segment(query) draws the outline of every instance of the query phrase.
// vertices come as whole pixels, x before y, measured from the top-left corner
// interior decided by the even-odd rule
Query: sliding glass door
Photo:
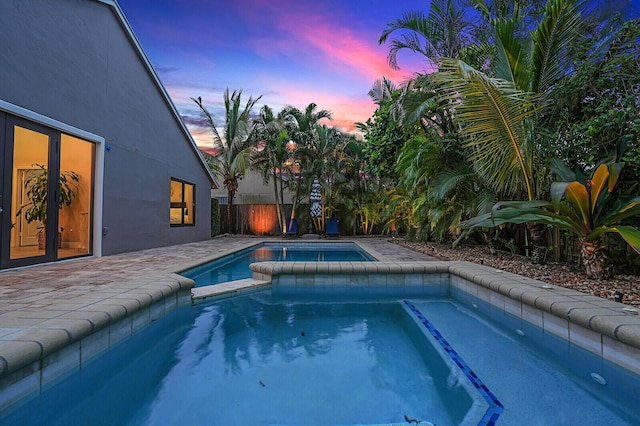
[[[2,268],[20,266],[91,254],[91,225],[92,217],[94,144],[65,134],[54,129],[6,114],[0,122],[0,128],[3,132],[3,149],[2,198],[1,245],[0,262]]]

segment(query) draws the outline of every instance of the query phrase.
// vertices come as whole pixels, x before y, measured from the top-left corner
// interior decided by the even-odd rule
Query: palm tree
[[[209,162],[212,172],[223,179],[223,183],[228,192],[227,215],[231,231],[235,231],[233,212],[233,200],[239,186],[239,182],[243,177],[249,165],[252,151],[251,138],[252,126],[249,113],[262,96],[256,98],[250,97],[245,106],[241,109],[241,100],[242,90],[234,90],[230,96],[228,87],[224,92],[225,120],[223,136],[221,137],[217,129],[211,114],[203,104],[201,97],[192,99],[199,107],[212,133],[214,146],[222,151]]]
[[[314,133],[315,137],[310,139],[310,143],[299,152],[304,160],[302,166],[304,174],[308,177],[307,181],[311,181],[316,178],[320,180],[323,196],[323,216],[318,219],[315,224],[317,230],[321,232],[324,228],[324,213],[330,213],[335,209],[340,185],[344,180],[344,163],[348,160],[346,149],[350,139],[347,135],[334,128],[323,125],[316,124]],[[329,211],[325,210],[326,205]]]
[[[490,182],[497,191],[510,193],[513,197],[524,191],[528,200],[534,199],[542,188],[538,181],[541,176],[533,171],[544,172],[542,160],[536,156],[538,139],[536,132],[536,115],[547,106],[551,89],[568,70],[570,62],[571,46],[580,37],[581,20],[580,9],[574,0],[548,0],[544,15],[531,34],[530,39],[523,38],[517,29],[521,19],[517,2],[510,19],[491,18],[490,11],[482,0],[475,0],[476,7],[485,14],[492,24],[496,46],[495,67],[496,75],[492,77],[458,59],[445,58],[436,77],[443,85],[442,93],[452,104],[456,118],[462,126],[462,133],[473,150],[472,159],[475,168],[485,181]]]
[[[418,11],[404,13],[402,18],[389,23],[379,38],[379,44],[385,43],[390,35],[397,31],[406,30],[410,32],[401,34],[400,38],[392,39],[388,57],[388,61],[392,68],[398,69],[397,54],[402,50],[407,49],[425,56],[430,64],[437,65],[440,57],[457,57],[467,46],[470,40],[471,23],[466,17],[464,8],[459,0],[432,0],[429,14]]]
[[[285,106],[281,112],[281,116],[285,121],[290,138],[295,143],[296,147],[294,154],[295,160],[300,167],[300,162],[306,159],[299,156],[305,153],[305,149],[313,144],[313,140],[318,136],[315,133],[315,127],[318,122],[323,119],[332,119],[332,114],[327,110],[318,110],[316,103],[309,103],[305,109],[304,112],[292,106]],[[291,221],[295,218],[296,207],[300,197],[302,189],[305,183],[310,187],[310,182],[305,181],[303,173],[299,173],[297,178],[292,175],[288,182],[289,188],[293,190],[295,194],[293,202],[293,207],[291,215]],[[305,170],[301,166],[301,171]]]
[[[290,157],[290,153],[287,147],[289,136],[282,118],[274,114],[272,109],[267,105],[265,105],[261,108],[259,116],[254,122],[255,126],[254,138],[257,148],[252,159],[253,167],[260,171],[263,176],[266,185],[272,179],[274,192],[276,211],[281,232],[284,232],[285,226],[285,218],[282,210],[283,200],[283,175],[287,174],[287,161]]]

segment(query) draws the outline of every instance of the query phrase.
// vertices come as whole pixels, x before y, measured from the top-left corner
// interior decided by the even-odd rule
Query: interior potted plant
[[[30,171],[24,181],[24,187],[27,191],[26,195],[29,202],[21,206],[16,215],[24,214],[25,220],[29,223],[36,221],[40,221],[43,225],[37,235],[39,249],[45,249],[46,241],[47,206],[48,204],[48,170],[44,165],[38,164],[34,164],[37,168]],[[60,172],[60,179],[58,203],[58,209],[62,209],[63,206],[70,206],[77,194],[78,190],[79,175],[72,171]],[[58,240],[61,244],[61,236]]]

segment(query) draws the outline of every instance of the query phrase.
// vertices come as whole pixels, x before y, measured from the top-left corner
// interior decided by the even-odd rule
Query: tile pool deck
[[[106,348],[112,340],[129,335],[178,304],[190,303],[192,282],[174,273],[179,270],[264,241],[284,242],[279,238],[221,237],[206,241],[97,258],[80,259],[0,272],[0,393],[9,386],[37,375],[40,386],[65,369],[73,368]],[[386,238],[340,238],[339,242],[354,241],[378,258],[379,262],[355,264],[346,262],[321,265],[310,262],[296,262],[285,267],[275,262],[262,262],[253,274],[283,289],[297,285],[319,285],[328,281],[345,282],[345,276],[358,285],[367,284],[369,279],[375,286],[389,277],[407,276],[406,285],[414,285],[428,275],[439,274],[441,284],[452,292],[464,292],[515,316],[536,324],[545,330],[639,373],[640,369],[640,316],[623,312],[624,305],[483,266],[464,262],[444,262],[394,244]]]

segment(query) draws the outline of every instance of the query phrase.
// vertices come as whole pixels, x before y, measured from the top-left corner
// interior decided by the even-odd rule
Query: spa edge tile
[[[297,280],[299,276],[297,275],[279,275],[278,278],[278,285],[283,286],[293,286],[298,285]]]
[[[318,273],[314,275],[314,285],[317,287],[330,287],[332,284],[332,276],[328,274],[328,270],[324,273]]]
[[[369,275],[369,285],[370,287],[379,286],[386,286],[388,281],[388,279],[387,274],[385,274],[377,273],[379,274]]]
[[[349,287],[351,279],[350,275],[342,274],[331,275],[331,282],[333,287]]]
[[[83,338],[80,342],[80,356],[81,366],[88,362],[105,351],[109,348],[109,328],[103,328]]]
[[[543,312],[543,328],[545,332],[549,332],[562,338],[568,341],[569,339],[569,323],[567,320],[560,318],[553,314],[549,312]]]
[[[387,276],[387,284],[389,285],[400,286],[404,286],[405,284],[405,276],[402,274],[390,274],[388,275]]]
[[[353,287],[367,287],[369,284],[369,276],[365,274],[353,274],[355,275],[351,275],[350,284]]]
[[[295,286],[305,286],[303,287],[313,286],[315,282],[315,278],[313,276],[305,275],[293,275],[295,276],[291,276],[294,278]],[[284,285],[283,281],[279,281],[279,285]],[[285,277],[279,277],[281,279]]]
[[[601,334],[577,324],[570,322],[569,325],[569,340],[571,344],[577,345],[597,355],[602,356],[602,336]]]
[[[191,294],[189,290],[187,291],[181,291],[177,293],[176,298],[176,304],[179,306],[187,305],[191,303]]]
[[[132,333],[132,316],[127,316],[121,320],[111,324],[109,328],[109,345],[112,346],[119,344],[121,342],[130,338]]]
[[[499,309],[504,311],[505,309],[505,296],[501,294],[495,292],[491,292],[489,303]]]
[[[492,293],[494,293],[492,291],[484,287],[478,287],[478,291],[477,296],[480,300],[491,303],[490,302]]]
[[[522,318],[523,314],[523,310],[522,303],[516,300],[512,299],[508,297],[505,297],[504,303],[505,302],[504,308],[506,312],[519,318]]]
[[[530,305],[522,303],[522,316],[523,320],[529,322],[538,327],[542,329],[544,324],[543,319],[543,312]]]
[[[41,390],[43,391],[53,386],[75,371],[80,368],[80,342],[76,342],[44,358],[41,363]]]
[[[423,279],[423,275],[422,274],[412,273],[413,274],[408,274],[404,276],[404,281],[406,286],[422,286]]]
[[[148,324],[149,324],[151,320],[150,311],[150,307],[146,306],[136,312],[132,316],[132,334],[138,331]]]
[[[165,314],[165,304],[163,300],[153,304],[149,307],[150,315],[150,321],[154,321],[164,316]]]
[[[640,374],[640,349],[623,343],[607,336],[603,336],[603,354],[604,358],[638,374]]]
[[[11,405],[15,402],[39,395],[41,382],[40,362],[38,361],[17,370],[0,378],[0,410]]]

